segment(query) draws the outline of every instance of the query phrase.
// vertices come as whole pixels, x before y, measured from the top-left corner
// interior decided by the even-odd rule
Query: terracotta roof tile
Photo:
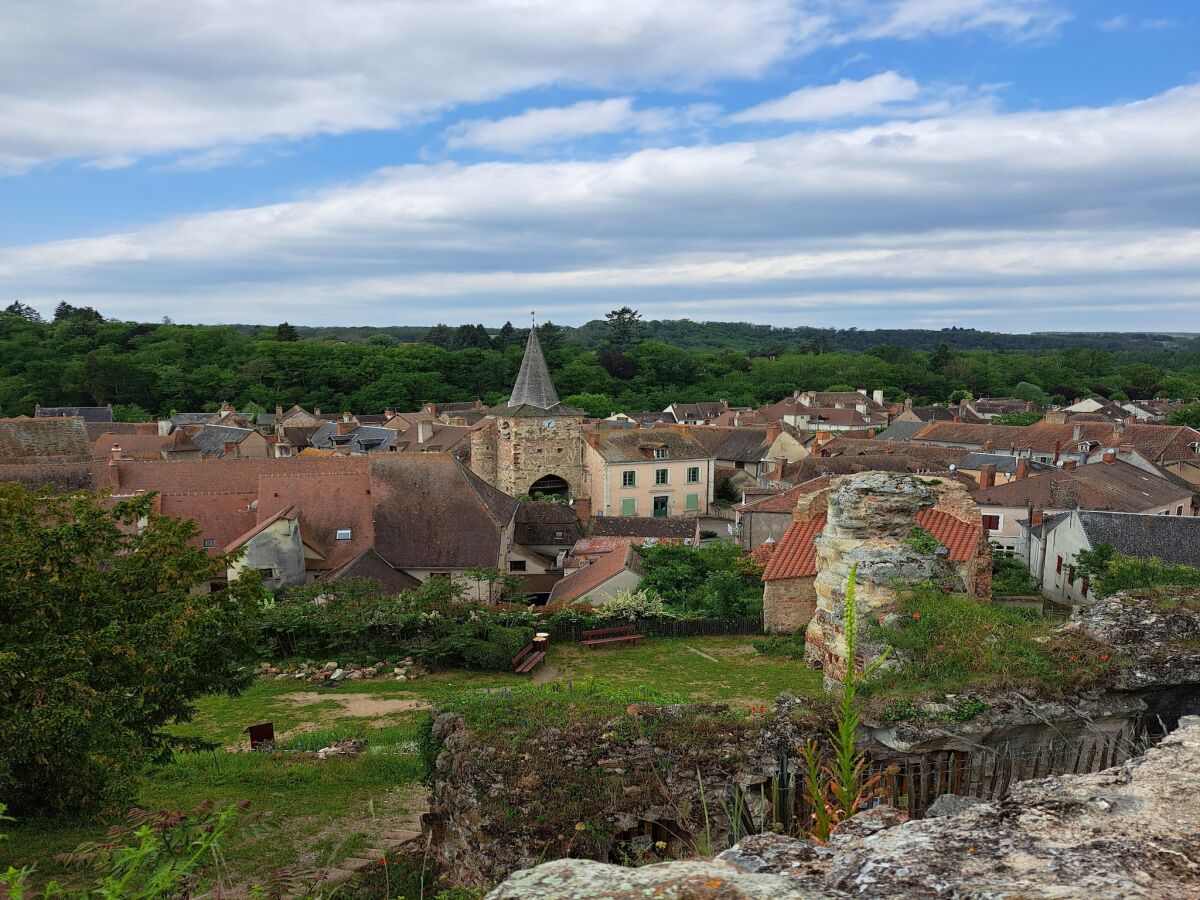
[[[800,498],[827,487],[832,479],[832,475],[823,475],[802,483],[781,493],[776,494],[744,503],[734,507],[744,514],[761,512],[768,513],[791,513],[795,508]]]
[[[784,534],[767,565],[762,578],[763,582],[789,578],[816,576],[816,550],[814,539],[825,527],[826,517],[823,515],[792,523]]]
[[[764,581],[813,576],[817,575],[815,539],[825,527],[826,517],[822,515],[790,524],[768,562],[762,577]],[[917,514],[916,523],[931,533],[949,552],[949,559],[960,562],[970,559],[978,547],[983,534],[982,527],[966,522],[940,510],[924,509]]]
[[[569,603],[599,586],[626,568],[640,575],[644,573],[637,553],[630,544],[623,553],[617,552],[608,553],[589,565],[566,576],[554,586],[550,598],[550,603]]]

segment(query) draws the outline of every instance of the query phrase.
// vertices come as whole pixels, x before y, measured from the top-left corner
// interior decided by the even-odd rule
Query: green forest
[[[994,335],[966,330],[881,332],[780,329],[736,323],[646,322],[627,307],[577,329],[542,323],[538,332],[561,397],[592,415],[661,409],[671,403],[723,399],[736,406],[757,406],[778,400],[797,389],[882,389],[888,401],[944,402],[965,396],[1011,395],[1047,404],[1095,394],[1120,401],[1161,396],[1190,399],[1200,395],[1200,338],[1161,335]],[[45,321],[32,309],[16,302],[0,313],[0,416],[31,415],[36,405],[113,405],[118,420],[134,421],[177,411],[208,411],[227,399],[243,411],[299,404],[327,411],[379,412],[387,408],[412,411],[423,403],[481,399],[488,405],[503,401],[516,375],[527,333],[508,324],[499,330],[476,325],[419,329],[353,329],[344,337],[282,323],[275,326],[202,326],[116,321],[90,308],[60,304],[52,321]]]

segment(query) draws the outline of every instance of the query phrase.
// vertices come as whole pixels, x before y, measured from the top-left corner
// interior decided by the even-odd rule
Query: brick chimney
[[[1061,448],[1061,441],[1055,440],[1054,451],[1053,464],[1057,465],[1059,461],[1060,454]]]
[[[110,449],[109,464],[114,465],[121,459],[122,449],[119,444],[113,444]]]
[[[991,488],[995,486],[997,469],[996,464],[987,463],[980,466],[979,483],[981,489]]]
[[[345,435],[354,431],[356,427],[356,424],[350,420],[347,413],[342,419],[336,423],[337,433],[339,435]]]
[[[1103,454],[1102,459],[1103,463],[1108,464],[1116,463],[1116,451],[1113,449],[1106,449]]]
[[[1076,459],[1072,458],[1068,459],[1065,459],[1062,464],[1062,469],[1070,471],[1076,469],[1078,464]]]
[[[1044,520],[1044,511],[1036,509],[1032,511],[1030,518],[1030,526],[1036,526],[1041,525]]]
[[[1014,481],[1028,477],[1029,473],[1029,467],[1027,459],[1024,457],[1020,457],[1017,463],[1014,475]]]
[[[995,448],[994,442],[991,438],[987,438],[983,443],[981,447],[982,452],[993,452]]]
[[[238,455],[238,442],[232,440],[222,441],[222,448],[223,456],[228,457],[234,457]]]
[[[779,438],[782,432],[782,425],[778,422],[773,422],[766,426],[765,433],[765,438],[767,443],[770,444]]]

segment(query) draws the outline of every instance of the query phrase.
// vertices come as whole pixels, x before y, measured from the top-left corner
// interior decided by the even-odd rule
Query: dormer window
[[[337,541],[349,541],[352,537],[352,530],[348,527],[343,529],[337,529],[336,532],[335,537]]]
[[[668,459],[669,453],[668,448],[664,446],[655,448],[654,453],[654,459]]]
[[[1196,442],[1192,442],[1188,444],[1189,449],[1196,453],[1200,453],[1200,441]]]

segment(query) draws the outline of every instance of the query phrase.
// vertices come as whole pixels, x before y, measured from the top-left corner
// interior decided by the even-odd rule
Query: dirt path
[[[430,704],[423,699],[383,699],[367,693],[353,693],[339,694],[308,692],[296,692],[282,695],[282,698],[297,706],[303,706],[332,701],[338,703],[346,715],[358,717],[381,717],[396,713],[429,708]]]

